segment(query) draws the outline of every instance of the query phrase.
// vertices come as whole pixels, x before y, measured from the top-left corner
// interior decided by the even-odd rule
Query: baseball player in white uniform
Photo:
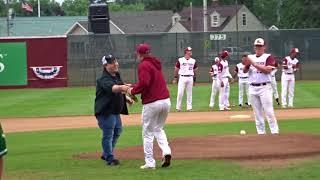
[[[177,111],[181,111],[181,104],[184,93],[185,89],[186,90],[187,98],[187,111],[191,111],[192,109],[192,87],[193,89],[195,71],[198,69],[197,65],[196,60],[191,57],[192,55],[192,49],[191,47],[187,47],[186,49],[185,47],[185,56],[178,59],[175,66],[173,83],[177,83],[178,74],[179,76],[178,87],[177,98],[176,109]]]
[[[285,57],[283,60],[282,64],[283,70],[282,68],[281,85],[282,86],[281,93],[281,97],[282,107],[285,108],[288,106],[289,107],[293,107],[294,92],[295,80],[295,74],[294,74],[299,68],[299,60],[296,58],[299,52],[298,48],[294,48],[290,51],[290,55]],[[287,92],[288,93],[288,105],[287,103]]]
[[[239,106],[242,107],[243,107],[243,97],[244,91],[246,92],[247,100],[247,102],[245,103],[247,106],[251,106],[249,92],[249,84],[248,80],[249,74],[247,71],[246,73],[243,71],[245,66],[245,56],[247,55],[243,55],[242,58],[242,62],[237,64],[235,68],[236,75],[238,76],[238,81],[239,91],[238,98]]]
[[[222,111],[227,110],[231,110],[229,101],[230,87],[229,80],[230,78],[232,83],[233,81],[233,79],[230,73],[229,68],[229,64],[227,60],[229,56],[229,55],[228,51],[222,51],[220,55],[220,64],[222,65],[221,80],[221,88],[219,96],[219,109]]]
[[[277,71],[278,66],[278,62],[276,60],[275,67],[276,68],[271,71],[271,84],[273,92],[274,97],[278,105],[280,105],[279,98],[279,96],[277,88],[277,84],[275,75]]]
[[[245,64],[244,72],[249,72],[249,92],[250,98],[254,112],[256,128],[258,134],[266,134],[265,128],[264,113],[266,117],[272,134],[279,134],[279,129],[276,117],[274,112],[273,105],[272,91],[271,82],[271,72],[275,67],[275,61],[271,54],[264,53],[266,48],[264,40],[261,38],[259,38],[254,41],[254,46],[255,54],[249,55],[245,58]]]
[[[212,86],[210,99],[209,108],[213,109],[214,107],[215,99],[215,95],[216,97],[217,92],[220,92],[221,86],[221,72],[223,67],[222,66],[220,63],[220,58],[216,57],[210,70],[209,73],[212,78]]]

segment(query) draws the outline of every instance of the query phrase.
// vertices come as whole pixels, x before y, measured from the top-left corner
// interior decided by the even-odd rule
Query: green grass
[[[185,180],[194,179],[233,179],[237,180],[276,179],[288,179],[292,180],[309,179],[318,179],[320,176],[320,160],[319,158],[296,165],[292,165],[285,168],[268,168],[264,169],[248,168],[227,161],[209,160],[174,160],[172,166],[166,169],[159,168],[154,171],[141,171],[138,167],[144,163],[143,159],[139,160],[129,160],[121,159],[122,164],[118,167],[107,167],[100,159],[82,160],[74,160],[72,156],[79,153],[100,151],[100,130],[95,128],[82,129],[51,131],[20,133],[8,133],[6,137],[9,154],[5,156],[5,180],[19,179],[28,180],[38,180],[42,179],[49,180],[78,180],[121,179],[150,179],[154,180],[163,179],[181,179]],[[253,122],[237,122],[233,123],[192,124],[178,125],[170,125],[166,126],[167,135],[171,139],[177,137],[204,135],[237,134],[240,129],[245,129],[250,134],[255,134],[255,127]],[[281,121],[279,122],[282,133],[295,132],[302,132],[316,134],[320,134],[320,119],[308,119],[303,121],[299,120]],[[117,148],[122,148],[141,144],[141,127],[137,126],[124,127],[124,131],[119,140]]]
[[[93,115],[93,106],[95,94],[95,87],[78,87],[76,88],[64,88],[42,89],[28,89],[6,90],[0,90],[0,97],[1,101],[0,106],[0,118],[11,117],[32,117],[59,116],[82,115]],[[300,108],[320,107],[320,85],[319,81],[297,81],[295,91],[295,107]],[[196,85],[193,90],[193,109],[196,111],[208,111],[208,107],[211,90],[211,84],[202,84],[200,85]],[[232,84],[231,89],[230,100],[231,104],[238,105],[238,88],[237,84]],[[177,86],[169,85],[172,105],[172,110],[175,110]],[[131,113],[141,113],[141,103],[137,103],[129,108]],[[184,95],[183,106],[184,110],[186,103]],[[280,94],[280,84],[278,84],[278,90]],[[237,106],[234,110],[240,110]],[[216,97],[217,102],[218,97]]]

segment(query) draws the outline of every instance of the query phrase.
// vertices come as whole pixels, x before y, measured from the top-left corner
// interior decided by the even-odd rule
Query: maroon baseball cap
[[[190,47],[186,47],[184,51],[186,52],[187,51],[192,51],[192,48]]]
[[[139,44],[136,49],[136,53],[141,54],[147,54],[151,52],[151,50],[150,45],[149,45],[145,43],[143,44]]]
[[[221,58],[225,58],[225,57],[229,56],[229,52],[227,51],[222,51],[221,54]]]
[[[292,48],[290,52],[291,53],[299,53],[299,49],[297,48]]]
[[[254,41],[254,45],[257,46],[265,46],[265,42],[264,39],[260,38],[258,38]]]

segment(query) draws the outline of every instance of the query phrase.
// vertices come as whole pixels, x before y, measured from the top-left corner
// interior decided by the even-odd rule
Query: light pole
[[[10,28],[9,15],[10,17],[9,12],[9,0],[6,0],[6,5],[7,19],[7,35],[10,36]]]
[[[239,48],[239,36],[238,21],[238,0],[236,0],[236,42],[237,46],[236,44],[237,49],[236,54],[236,60],[239,61],[239,54],[238,56],[239,50],[238,52]]]
[[[204,32],[207,32],[208,28],[207,27],[207,0],[203,0],[203,22]]]

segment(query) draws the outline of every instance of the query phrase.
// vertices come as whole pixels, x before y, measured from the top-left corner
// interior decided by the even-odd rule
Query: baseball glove
[[[125,94],[127,102],[131,104],[138,102],[138,98],[134,95],[129,95],[131,94],[126,93],[126,96]]]

